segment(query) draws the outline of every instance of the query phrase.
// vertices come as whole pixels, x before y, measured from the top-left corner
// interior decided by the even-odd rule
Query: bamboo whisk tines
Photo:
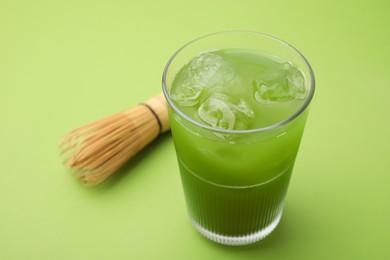
[[[63,159],[63,163],[73,171],[76,177],[84,183],[91,186],[96,185],[102,182],[110,176],[152,141],[160,134],[170,129],[165,99],[162,93],[141,104],[124,111],[78,128],[70,132],[63,137],[60,143],[60,153]]]

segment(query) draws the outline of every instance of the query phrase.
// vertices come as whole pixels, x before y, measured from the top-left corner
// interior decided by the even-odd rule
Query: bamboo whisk
[[[60,153],[63,159],[64,164],[74,171],[76,177],[81,181],[88,185],[93,186],[102,182],[110,176],[123,165],[157,137],[161,133],[168,131],[170,127],[164,94],[160,93],[147,101],[132,108],[78,128],[70,132],[63,137],[60,143]]]

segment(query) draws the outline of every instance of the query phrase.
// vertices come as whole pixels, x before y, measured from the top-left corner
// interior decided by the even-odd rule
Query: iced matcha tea
[[[205,236],[214,241],[225,244],[238,245],[253,243],[268,235],[277,225],[283,212],[283,203],[300,142],[308,110],[307,107],[314,92],[314,80],[310,67],[301,54],[291,47],[274,38],[256,33],[236,31],[213,34],[196,40],[185,46],[176,53],[168,64],[164,73],[163,86],[169,105],[170,121],[189,215],[196,229]],[[220,42],[221,48],[213,42]]]

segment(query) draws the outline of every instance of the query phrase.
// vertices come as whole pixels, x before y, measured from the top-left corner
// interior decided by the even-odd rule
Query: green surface
[[[390,192],[389,141],[390,81],[389,64],[390,56],[389,11],[390,5],[387,1],[230,1],[143,1],[4,1],[0,1],[0,159],[0,259],[249,259],[390,259],[390,253]],[[110,183],[98,188],[84,188],[72,179],[59,161],[57,143],[61,135],[80,125],[134,105],[160,91],[162,70],[170,55],[186,41],[207,33],[226,29],[248,29],[270,34],[289,42],[305,54],[316,72],[317,87],[286,201],[285,213],[279,226],[269,238],[253,246],[237,248],[216,245],[197,234],[190,224],[187,216],[172,139],[166,134],[122,170]]]

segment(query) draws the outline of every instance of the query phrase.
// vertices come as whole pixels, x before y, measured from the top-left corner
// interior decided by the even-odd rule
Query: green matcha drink
[[[254,39],[265,37],[269,41],[280,41],[260,34],[244,32],[225,32],[204,37],[187,45],[176,54],[167,66],[164,76],[164,91],[168,100],[171,125],[189,215],[197,230],[211,240],[227,245],[242,245],[256,242],[269,234],[277,225],[283,212],[283,203],[300,142],[308,110],[306,108],[312,96],[314,84],[310,68],[302,56],[284,57],[268,51],[259,44],[259,48],[253,48],[256,44],[251,43],[249,48],[241,44],[226,44],[228,38],[240,38],[249,41],[241,36],[249,34]],[[196,48],[180,57],[181,52],[202,41],[212,41],[222,35],[222,48],[208,47]],[[303,59],[303,69],[294,63],[297,57]],[[282,45],[283,47],[294,53],[294,48]],[[175,59],[181,61],[175,64]]]

